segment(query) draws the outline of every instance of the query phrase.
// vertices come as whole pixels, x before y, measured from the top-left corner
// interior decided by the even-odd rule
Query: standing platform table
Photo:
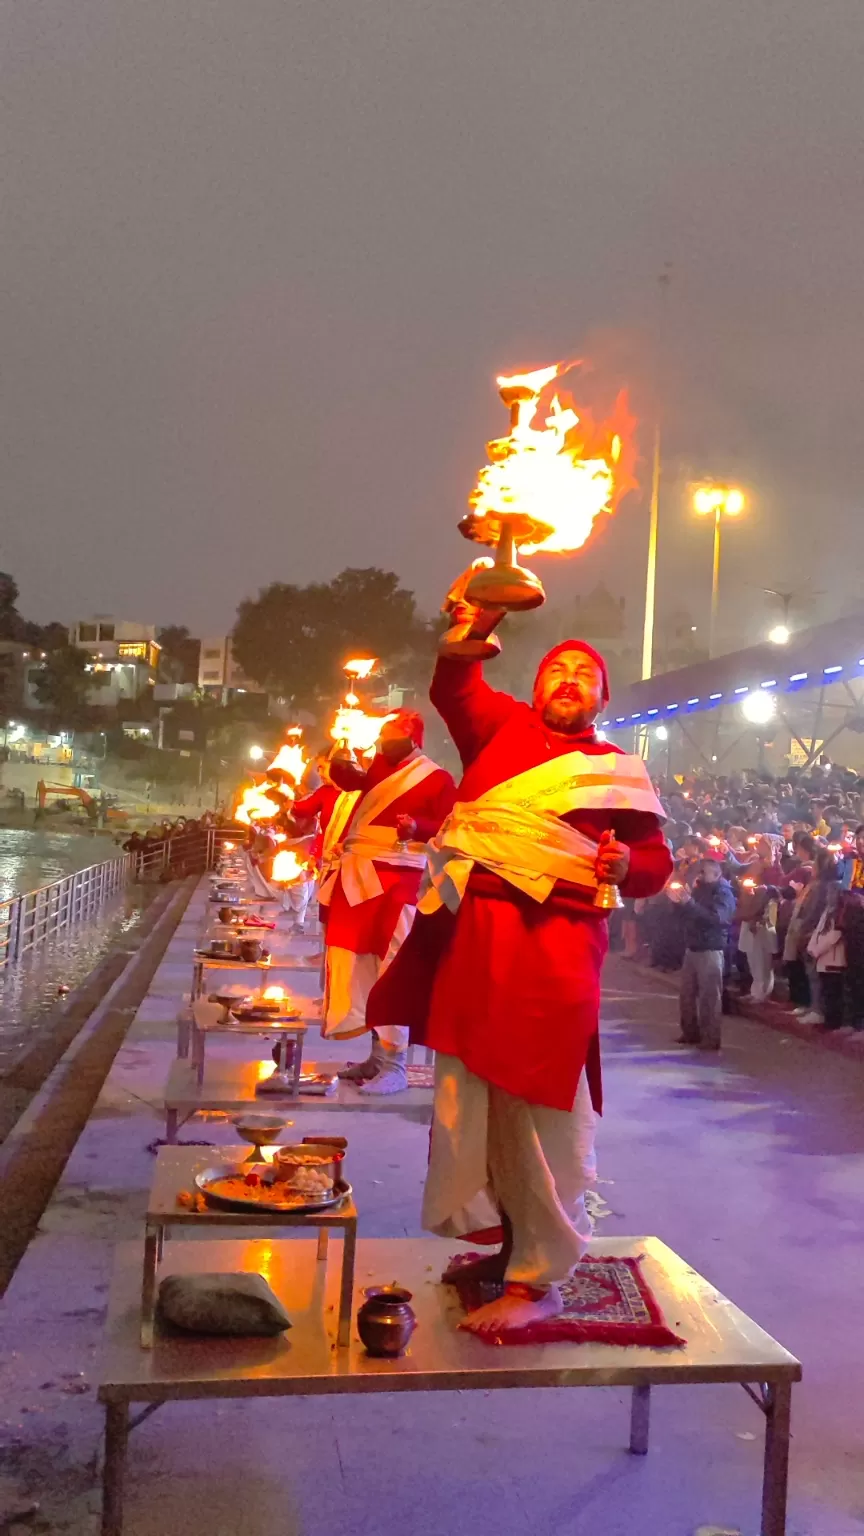
[[[632,1390],[629,1449],[640,1456],[648,1452],[651,1389],[656,1386],[732,1383],[742,1385],[766,1419],[760,1536],[785,1536],[792,1385],[801,1379],[801,1363],[656,1237],[595,1239],[593,1253],[644,1256],[644,1273],[669,1324],[687,1340],[686,1347],[665,1349],[570,1343],[491,1346],[457,1329],[462,1313],[454,1291],[435,1282],[453,1251],[453,1242],[437,1239],[360,1240],[357,1250],[358,1287],[395,1280],[411,1289],[418,1325],[407,1354],[396,1360],[370,1358],[355,1336],[347,1349],[338,1348],[338,1282],[334,1271],[319,1262],[314,1241],[170,1243],[163,1264],[173,1272],[242,1270],[262,1273],[285,1306],[295,1326],[277,1339],[226,1339],[155,1334],[152,1350],[140,1345],[141,1244],[125,1243],[117,1249],[99,1390],[106,1417],[102,1536],[121,1536],[128,1432],[161,1405],[176,1400],[317,1395],[330,1393],[409,1392],[527,1388],[626,1387]],[[132,1403],[145,1405],[130,1421]]]
[[[301,1086],[299,1096],[256,1093],[256,1084],[273,1073],[274,1065],[271,1060],[236,1061],[208,1059],[200,1082],[195,1067],[189,1059],[177,1058],[172,1062],[165,1087],[164,1104],[166,1122],[165,1139],[170,1145],[176,1143],[178,1128],[199,1111],[214,1111],[229,1114],[272,1108],[289,1112],[306,1107],[328,1111],[350,1109],[407,1114],[418,1119],[428,1116],[433,1100],[433,1088],[411,1087],[400,1093],[380,1097],[362,1094],[351,1082],[339,1081],[333,1094],[304,1096]],[[342,1064],[337,1060],[306,1062],[303,1071],[331,1073]]]

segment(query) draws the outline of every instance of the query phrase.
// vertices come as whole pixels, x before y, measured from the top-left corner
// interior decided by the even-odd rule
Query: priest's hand
[[[616,840],[613,831],[604,831],[600,839],[595,871],[598,882],[619,885],[626,879],[630,863],[630,850],[627,845]]]
[[[396,828],[397,840],[401,843],[406,843],[416,840],[417,830],[417,824],[414,818],[406,814],[398,814],[396,820]]]

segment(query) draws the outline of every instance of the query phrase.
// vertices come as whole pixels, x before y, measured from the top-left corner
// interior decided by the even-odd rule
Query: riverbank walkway
[[[449,1392],[174,1404],[136,1429],[130,1457],[125,1536],[211,1536],[215,1529],[255,1536],[472,1536],[487,1530],[502,1536],[687,1536],[698,1531],[758,1532],[762,1448],[761,1417],[739,1388],[692,1386],[657,1396],[649,1458],[626,1454],[627,1392]],[[805,1362],[804,1382],[795,1391],[789,1536],[860,1536],[864,1523],[858,1406],[864,1399],[864,1353],[857,1318],[864,1271],[860,1190],[864,1171],[864,1074],[853,1064],[740,1019],[728,1021],[728,1045],[717,1061],[677,1050],[673,989],[613,960],[607,969],[604,1000],[607,1112],[599,1135],[601,1239],[653,1231]],[[201,930],[206,892],[202,882],[172,939],[0,1313],[0,1515],[9,1530],[96,1536],[103,1415],[95,1394],[107,1292],[117,1242],[140,1241],[154,1163],[149,1145],[164,1133],[163,1088],[176,1048],[176,1012],[191,977],[191,949]],[[322,1128],[350,1139],[351,1174],[364,1238],[420,1237],[419,1208],[426,1158],[428,1106],[398,1101],[379,1111],[301,1108],[292,1117],[301,1135]],[[179,1139],[237,1140],[225,1119],[195,1119]],[[248,1041],[218,1040],[212,1056],[248,1055]],[[291,988],[315,996],[317,972],[294,971]],[[337,1051],[316,1045],[309,1053],[319,1060]]]

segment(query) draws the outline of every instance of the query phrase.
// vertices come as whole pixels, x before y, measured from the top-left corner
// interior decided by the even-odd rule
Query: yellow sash
[[[499,784],[472,802],[458,802],[427,849],[427,872],[417,909],[428,914],[444,905],[457,911],[476,861],[537,901],[545,901],[558,878],[596,889],[597,843],[563,822],[562,817],[576,809],[640,810],[666,819],[641,758],[625,754],[590,755],[575,751],[539,765]]]

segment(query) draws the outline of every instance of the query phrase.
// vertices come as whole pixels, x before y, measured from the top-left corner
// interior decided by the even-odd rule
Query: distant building
[[[267,691],[253,680],[248,678],[234,659],[230,636],[203,638],[201,644],[198,685],[200,690],[209,693],[222,695],[224,703],[232,693],[250,693],[263,694]]]
[[[69,644],[87,652],[90,658],[87,669],[93,678],[88,703],[98,707],[112,707],[131,702],[149,702],[156,682],[160,653],[155,626],[100,615],[76,622],[69,629]]]

